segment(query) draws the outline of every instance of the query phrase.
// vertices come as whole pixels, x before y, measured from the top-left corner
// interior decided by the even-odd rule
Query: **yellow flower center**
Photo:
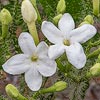
[[[70,45],[70,41],[65,39],[64,39],[63,43],[65,44],[63,45],[69,46]]]
[[[34,55],[31,57],[31,59],[33,62],[38,60],[38,56]]]

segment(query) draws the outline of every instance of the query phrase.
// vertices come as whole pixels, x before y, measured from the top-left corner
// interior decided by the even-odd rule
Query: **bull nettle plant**
[[[89,86],[89,80],[92,78],[100,76],[100,48],[97,49],[93,51],[89,50],[93,47],[98,46],[100,45],[100,40],[97,39],[99,38],[100,39],[97,29],[98,28],[94,26],[94,22],[99,19],[99,0],[93,0],[93,14],[89,14],[85,16],[81,22],[81,23],[75,25],[74,19],[70,13],[66,11],[66,9],[68,5],[66,5],[67,0],[60,0],[56,8],[55,16],[53,16],[52,20],[48,21],[49,19],[44,18],[43,21],[40,15],[42,14],[40,14],[36,3],[39,1],[33,0],[24,0],[21,2],[20,9],[22,16],[21,16],[27,25],[29,32],[22,32],[19,34],[17,47],[19,45],[21,49],[21,51],[19,50],[17,54],[14,55],[8,59],[6,61],[2,66],[3,70],[8,73],[14,75],[25,74],[25,81],[32,93],[33,91],[32,95],[30,95],[24,96],[14,85],[10,84],[8,84],[5,88],[7,94],[11,99],[16,100],[35,100],[39,99],[42,100],[41,98],[45,97],[45,94],[49,94],[47,98],[46,99],[50,98],[50,100],[54,100],[55,94],[55,92],[59,92],[64,90],[68,87],[71,87],[71,90],[69,92],[69,96],[68,94],[70,100],[83,100],[85,95],[85,92]],[[2,25],[2,34],[0,34],[0,39],[4,42],[9,34],[10,34],[9,25],[12,24],[12,20],[17,20],[12,17],[10,13],[7,9],[3,8],[0,13],[0,21]],[[55,74],[57,74],[57,81],[53,82],[52,81],[52,85],[46,88],[45,85],[48,80],[48,78],[54,75]],[[44,41],[40,41],[38,32],[40,31],[39,28],[41,28],[41,30],[45,37]],[[94,16],[95,18],[97,20],[94,20]]]

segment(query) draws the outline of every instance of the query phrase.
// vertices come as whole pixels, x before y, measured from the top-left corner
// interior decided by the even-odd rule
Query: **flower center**
[[[33,62],[38,60],[38,56],[34,55],[31,57],[31,59]]]
[[[63,45],[70,46],[70,44],[69,40],[64,39],[63,43],[65,44]]]

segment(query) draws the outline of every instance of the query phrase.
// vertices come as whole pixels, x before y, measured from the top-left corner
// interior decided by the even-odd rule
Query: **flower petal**
[[[22,51],[26,54],[32,55],[36,48],[34,41],[32,37],[29,33],[25,32],[21,33],[18,39],[19,44]]]
[[[25,73],[25,80],[28,86],[32,91],[36,91],[40,89],[42,82],[42,77],[40,73],[38,71],[35,65],[36,64],[32,65],[31,69]]]
[[[37,47],[37,53],[39,57],[39,58],[43,58],[48,56],[48,45],[43,41],[39,43]]]
[[[78,69],[80,69],[85,66],[86,61],[86,57],[83,50],[82,46],[78,43],[75,43],[66,48],[66,52],[68,59],[69,62]]]
[[[71,34],[71,41],[74,42],[78,42],[83,43],[87,41],[91,38],[96,34],[96,28],[93,26],[89,24],[85,24],[76,29],[72,30],[70,34]]]
[[[64,46],[59,44],[54,45],[50,46],[48,51],[48,55],[50,59],[55,59],[62,55],[64,52]]]
[[[44,21],[42,24],[42,28],[41,26],[42,31],[45,36],[50,42],[55,44],[58,43],[62,42],[63,37],[62,36],[61,31],[58,29],[57,28],[55,25],[50,22]]]
[[[75,28],[75,24],[73,19],[71,15],[69,13],[65,13],[61,18],[59,21],[58,26],[61,31],[65,34],[69,35],[69,32],[73,29]]]
[[[2,66],[4,70],[5,71],[10,74],[17,75],[15,74],[20,74],[26,72],[30,67],[30,65],[31,61],[30,61],[28,56],[23,54],[18,54],[12,57],[8,60],[7,60],[5,64],[2,65]]]
[[[57,65],[55,61],[48,58],[43,59],[39,60],[37,66],[38,70],[42,75],[46,77],[51,76],[56,72]]]

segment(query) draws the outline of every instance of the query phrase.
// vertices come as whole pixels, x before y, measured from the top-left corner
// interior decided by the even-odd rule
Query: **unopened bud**
[[[9,96],[13,98],[14,98],[18,97],[19,93],[20,92],[16,89],[17,88],[12,85],[13,84],[8,84],[6,87],[6,91],[8,95]]]
[[[91,15],[87,15],[84,19],[84,21],[86,21],[90,23],[91,24],[95,23],[94,22],[93,17]]]
[[[60,0],[58,3],[56,10],[57,8],[57,14],[60,14],[61,12],[61,14],[65,12],[66,8],[65,0]]]
[[[62,91],[63,90],[67,87],[67,83],[63,81],[58,81],[60,82],[56,82],[54,85],[56,92]]]
[[[27,23],[30,23],[34,21],[34,23],[37,19],[37,14],[35,9],[29,0],[25,0],[22,2],[21,11],[24,21]]]
[[[29,100],[27,99],[19,93],[19,92],[16,87],[15,88],[12,84],[8,84],[5,89],[8,96],[12,98],[12,100]]]
[[[0,15],[0,22],[5,25],[7,25],[11,23],[12,21],[12,17],[10,13],[7,9],[6,10],[5,8],[1,10]]]
[[[99,10],[100,0],[93,0],[93,11],[94,15],[98,16],[99,14]]]
[[[59,21],[62,16],[62,14],[60,14],[58,15],[53,18],[54,24],[56,24],[57,25]]]
[[[79,26],[79,27],[85,24],[92,24],[93,26],[94,21],[92,16],[91,15],[87,15],[84,19],[83,21]]]
[[[40,90],[33,94],[33,98],[35,98],[36,99],[39,95],[48,93],[59,92],[64,90],[65,88],[66,90],[67,84],[67,83],[63,81],[58,81],[60,82],[57,82],[53,85],[51,87]]]
[[[2,24],[2,37],[3,39],[6,38],[7,34],[9,33],[8,28],[9,30],[9,25],[12,21],[12,17],[10,13],[7,9],[6,10],[5,8],[1,10],[0,15],[0,21]]]
[[[62,91],[67,87],[67,83],[63,81],[58,81],[60,82],[56,82],[55,84],[48,88],[41,90],[40,89],[41,93],[45,93],[56,92]]]

